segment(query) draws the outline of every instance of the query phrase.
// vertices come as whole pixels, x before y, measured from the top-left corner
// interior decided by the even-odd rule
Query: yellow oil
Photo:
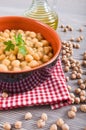
[[[27,10],[24,15],[27,17],[30,17],[40,21],[48,25],[54,29],[56,30],[58,26],[58,15],[52,10],[50,8],[46,3],[43,3],[44,0],[42,0],[42,4],[41,2],[36,4],[35,2],[35,4],[33,3],[30,9]],[[41,1],[39,0],[36,2]]]

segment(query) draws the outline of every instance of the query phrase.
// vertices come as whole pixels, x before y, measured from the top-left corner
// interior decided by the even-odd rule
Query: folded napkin
[[[51,109],[55,109],[66,105],[71,104],[71,102],[69,92],[68,92],[66,83],[64,74],[62,68],[60,59],[59,59],[56,64],[54,68],[53,67],[52,72],[50,76],[48,76],[48,78],[38,86],[30,88],[30,89],[31,90],[27,89],[27,91],[19,93],[13,93],[8,96],[10,97],[4,98],[0,95],[0,108],[1,110],[5,109],[9,109],[21,107],[27,106],[42,105],[50,105],[51,107]],[[26,77],[25,82],[22,82],[21,80],[21,84],[23,83],[24,86],[21,87],[23,87],[22,91],[25,89],[23,88],[28,88],[28,78],[27,79]],[[20,91],[21,86],[19,89],[17,84],[17,89]],[[14,89],[13,87],[13,92],[15,92],[15,91],[16,86]],[[4,84],[8,87],[10,85],[8,84]],[[32,83],[33,81],[35,79],[32,79]]]

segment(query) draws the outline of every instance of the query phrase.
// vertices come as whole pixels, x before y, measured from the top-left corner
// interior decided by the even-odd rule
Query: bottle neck
[[[46,8],[47,7],[48,9],[49,5],[47,0],[33,0],[32,3],[32,5],[34,5],[38,7],[42,7]]]

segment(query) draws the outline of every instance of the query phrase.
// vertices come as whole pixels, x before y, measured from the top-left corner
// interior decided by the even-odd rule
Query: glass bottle
[[[30,17],[40,21],[44,23],[49,25],[51,27],[56,30],[58,25],[58,17],[57,13],[53,10],[51,8],[49,5],[47,0],[32,0],[32,3],[30,7],[27,11],[26,10],[24,14],[26,17]]]

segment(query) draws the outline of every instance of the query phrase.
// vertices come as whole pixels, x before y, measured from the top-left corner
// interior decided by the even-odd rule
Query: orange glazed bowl
[[[4,69],[4,71],[0,69],[0,81],[6,82],[10,82],[12,83],[20,80],[25,78],[25,77],[33,75],[34,72],[39,71],[42,73],[42,69],[43,70],[49,67],[50,68],[55,65],[57,60],[58,60],[58,58],[61,48],[61,42],[59,37],[57,33],[50,27],[49,26],[42,23],[31,18],[28,18],[20,16],[2,16],[4,17],[0,17],[0,33],[2,30],[2,32],[7,29],[10,30],[19,30],[28,31],[32,31],[36,33],[41,33],[44,38],[51,44],[53,51],[53,57],[47,62],[33,68],[28,70],[28,69],[23,70],[19,71],[5,71]]]

